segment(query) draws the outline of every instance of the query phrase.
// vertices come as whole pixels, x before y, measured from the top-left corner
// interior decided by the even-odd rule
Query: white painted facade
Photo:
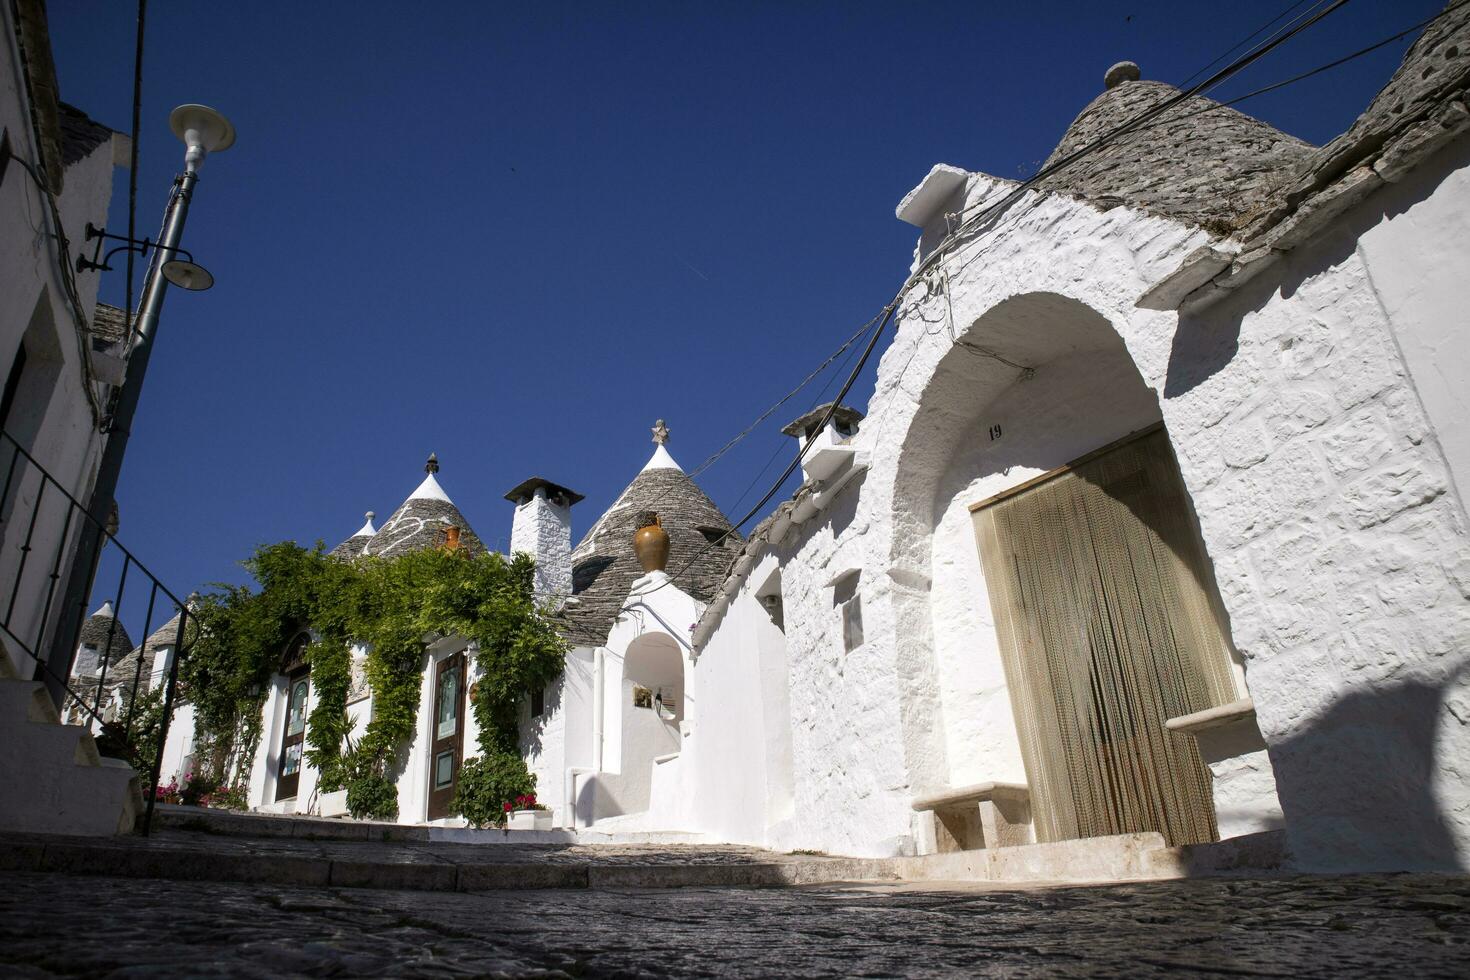
[[[62,190],[55,196],[59,228],[44,193],[22,164],[44,176],[46,167],[33,128],[30,90],[10,4],[0,14],[0,125],[13,155],[0,186],[0,384],[8,377],[22,347],[27,356],[5,427],[71,495],[85,500],[91,490],[104,441],[92,406],[102,404],[109,387],[90,377],[91,344],[77,324],[78,314],[90,325],[96,304],[99,278],[96,272],[74,274],[78,304],[74,307],[62,275],[72,259],[59,247],[59,238],[81,244],[87,223],[105,226],[111,194],[116,140],[105,140],[65,169]],[[45,576],[24,575],[11,628],[19,636],[34,637],[45,609]],[[39,518],[31,542],[33,554],[52,556],[63,532],[62,508],[46,507]],[[7,513],[28,513],[40,491],[41,477],[35,471],[21,466],[4,506]],[[17,554],[29,523],[6,521],[0,531],[0,554]],[[36,664],[12,643],[3,643],[15,674],[30,678]],[[6,444],[0,452],[7,467],[11,456]]]
[[[1120,207],[1104,211],[1060,195],[1030,194],[944,264],[948,281],[919,282],[905,298],[895,340],[884,354],[869,416],[849,443],[858,474],[821,510],[763,547],[711,621],[701,623],[687,668],[693,701],[726,709],[691,712],[678,759],[656,763],[648,811],[593,826],[688,831],[718,839],[861,854],[907,852],[925,837],[913,798],[982,782],[1026,782],[969,506],[1160,420],[1170,436],[1212,562],[1234,642],[1238,700],[1254,708],[1223,727],[1198,729],[1223,838],[1284,827],[1291,864],[1311,870],[1463,867],[1470,837],[1467,647],[1470,643],[1470,549],[1456,475],[1465,424],[1463,314],[1450,293],[1466,257],[1470,141],[1460,138],[1396,185],[1345,213],[1324,233],[1225,300],[1179,313],[1139,309],[1137,299],[1209,238],[1194,228]],[[857,571],[864,643],[845,652],[833,589]],[[762,644],[755,585],[779,569],[784,628]],[[976,173],[950,204],[971,205],[1005,191],[1006,183]],[[626,638],[615,631],[601,657],[615,661]],[[927,215],[920,248],[938,239]],[[769,684],[775,659],[788,681]]]
[[[803,487],[735,558],[731,574],[706,606],[655,572],[635,582],[604,645],[574,648],[540,715],[523,714],[523,750],[560,828],[688,833],[706,839],[857,855],[905,854],[935,846],[932,818],[915,801],[985,784],[1026,785],[1028,777],[971,507],[1131,434],[1162,423],[1180,469],[1228,632],[1233,699],[1169,723],[1196,739],[1211,776],[1214,808],[1222,838],[1282,830],[1288,866],[1309,871],[1467,868],[1470,856],[1470,540],[1463,489],[1470,478],[1470,327],[1456,288],[1470,259],[1470,136],[1458,136],[1246,275],[1156,309],[1142,304],[1205,247],[1229,247],[1195,225],[1120,205],[1100,207],[1064,194],[1029,191],[952,250],[903,294],[865,418],[855,433],[817,432]],[[1014,183],[941,165],[899,207],[900,216],[920,229],[915,268],[944,237],[950,213],[1001,199]],[[567,540],[561,515],[530,499],[517,514],[513,542],[554,558]],[[400,793],[401,820],[422,820],[427,754],[411,750]],[[678,467],[660,443],[648,468]],[[427,668],[421,722],[428,724],[432,670]],[[425,661],[454,651],[450,639],[430,649]],[[280,732],[269,723],[262,753]]]

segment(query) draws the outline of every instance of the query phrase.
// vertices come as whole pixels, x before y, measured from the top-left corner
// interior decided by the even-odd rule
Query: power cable
[[[1284,11],[1227,50],[1180,83],[1180,88],[1185,87],[1210,69],[1272,27],[1278,22],[1294,13],[1298,9],[1313,0],[1298,0]],[[1316,0],[1317,4],[1323,0]]]
[[[1063,170],[1162,113],[1233,76],[1274,49],[1343,7],[1349,0],[1337,0],[1280,32],[1203,81],[1147,110],[1053,164],[1043,168],[996,202],[985,206],[978,214],[966,219],[917,264],[893,299],[880,315],[879,323],[857,364],[817,427],[817,432],[825,428],[855,382],[898,307],[904,293],[949,251],[967,231],[989,216],[1007,207],[1040,181]],[[758,503],[723,535],[712,540],[666,581],[643,595],[657,591],[681,575],[760,512],[803,460],[813,441],[808,440],[794,459]]]
[[[142,71],[147,0],[138,0],[138,7],[133,84],[127,224],[128,241],[136,241],[136,224],[142,82]],[[134,251],[129,247],[126,258],[124,349],[131,347],[134,327],[133,293],[134,285]]]
[[[1359,50],[1310,70],[1228,100],[1172,118],[1172,122],[1211,112],[1223,107],[1230,107],[1250,99],[1285,87],[1330,70],[1373,52],[1427,26],[1439,17],[1466,5],[1470,0],[1462,0],[1448,6],[1438,14]]]
[[[1008,207],[1041,181],[1069,167],[1084,157],[1103,148],[1122,136],[1139,128],[1145,123],[1226,80],[1278,47],[1346,5],[1351,0],[1336,0],[1332,4],[1271,38],[1201,82],[1166,99],[1054,163],[1044,167],[993,204],[982,202],[958,212],[961,216],[977,207],[981,209],[978,214],[966,219],[919,264],[911,279],[925,271],[969,229],[988,216]]]

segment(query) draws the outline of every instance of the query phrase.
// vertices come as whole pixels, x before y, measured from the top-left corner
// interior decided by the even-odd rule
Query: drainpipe
[[[598,647],[594,652],[595,677],[592,724],[593,730],[593,764],[589,767],[568,767],[565,771],[565,782],[564,789],[568,812],[567,827],[572,830],[577,828],[576,784],[578,775],[595,775],[603,770],[603,736],[605,712],[604,705],[604,650]],[[594,793],[594,817],[595,813],[595,797]]]
[[[603,648],[598,647],[594,653],[595,671],[595,696],[593,708],[593,726],[594,730],[593,755],[593,766],[595,771],[599,772],[603,770],[605,711],[604,701],[605,677],[605,657]]]

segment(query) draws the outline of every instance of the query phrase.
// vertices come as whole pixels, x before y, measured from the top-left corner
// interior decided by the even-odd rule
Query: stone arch
[[[899,442],[889,505],[893,532],[888,541],[896,663],[907,702],[903,711],[904,737],[911,781],[925,787],[1025,778],[986,588],[967,506],[1161,420],[1158,396],[1146,383],[1120,332],[1106,316],[1085,302],[1054,292],[1030,292],[1003,299],[970,321],[953,340],[942,334],[937,341],[948,346],[919,385],[917,404]]]
[[[639,636],[630,643],[625,653],[623,673],[628,703],[625,708],[632,704],[633,686],[648,691],[653,698],[659,699],[662,694],[662,703],[667,705],[676,729],[684,716],[685,666],[683,654],[675,639],[661,632],[650,632]]]

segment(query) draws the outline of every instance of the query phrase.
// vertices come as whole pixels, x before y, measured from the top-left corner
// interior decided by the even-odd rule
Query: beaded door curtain
[[[1171,844],[1198,843],[1218,838],[1209,775],[1192,736],[1166,731],[1167,720],[1235,700],[1238,696],[1212,574],[1166,434],[1158,426],[971,508],[1031,790],[1037,841],[1050,841],[1147,831],[1160,831]]]

